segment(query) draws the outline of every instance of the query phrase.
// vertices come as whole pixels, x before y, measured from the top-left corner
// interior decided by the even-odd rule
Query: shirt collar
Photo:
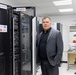
[[[51,30],[51,26],[46,32],[43,30],[43,33],[46,33],[50,31]]]

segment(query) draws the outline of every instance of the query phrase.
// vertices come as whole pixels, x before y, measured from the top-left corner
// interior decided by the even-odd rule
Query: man
[[[50,18],[46,17],[45,16],[42,20],[42,24],[43,30],[38,36],[37,42],[38,52],[38,56],[40,60],[41,64],[42,75],[59,75],[59,71],[58,67],[60,66],[60,62],[62,57],[63,48],[63,44],[62,37],[60,31],[56,30],[51,27],[52,24]]]

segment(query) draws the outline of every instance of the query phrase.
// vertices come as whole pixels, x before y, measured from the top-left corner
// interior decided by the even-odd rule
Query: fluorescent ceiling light
[[[55,6],[66,5],[71,5],[72,4],[72,0],[65,0],[61,1],[55,1],[53,2]]]
[[[72,12],[73,10],[73,8],[70,8],[66,9],[59,9],[60,12]]]

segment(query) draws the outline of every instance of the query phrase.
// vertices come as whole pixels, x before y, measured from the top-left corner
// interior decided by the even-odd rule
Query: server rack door
[[[4,54],[3,41],[3,37],[2,39],[3,35],[1,32],[2,30],[0,27],[0,75],[5,75],[5,58]],[[4,17],[2,17],[2,13],[4,16],[3,12],[3,10],[5,14],[6,12],[7,11],[0,9],[0,24],[1,26],[6,25],[8,24],[7,23],[4,19],[4,23],[3,21]],[[7,19],[7,15],[6,17],[7,13],[5,16],[5,19]],[[6,24],[4,24],[5,22]]]
[[[31,55],[32,57],[31,52],[32,54],[31,49],[32,51],[31,44],[31,27],[32,23],[31,25],[31,20],[30,16],[26,15],[21,12],[14,12],[13,19],[14,32],[13,33],[14,38],[13,43],[13,75],[32,75],[31,72],[32,74],[31,70],[32,72],[31,66],[32,62],[30,61],[32,60],[31,57],[32,59]]]
[[[29,23],[32,22],[30,20],[30,16],[29,16],[25,14],[21,13],[21,28],[20,26],[21,30],[21,33],[20,31],[21,37],[21,75],[31,75],[31,62],[32,64],[31,59],[31,55],[32,57],[31,52],[31,37],[30,39],[31,35],[30,33],[31,29],[30,27],[32,27],[29,25],[33,25]]]
[[[33,71],[32,75],[36,75],[36,26],[37,22],[36,24],[37,18],[35,16],[32,20],[32,61],[33,59],[32,63],[32,67]]]
[[[12,72],[10,72],[12,67],[11,67],[12,66],[10,61],[11,59],[10,59],[10,48],[11,46],[10,46],[10,23],[11,23],[11,19],[9,19],[9,14],[10,12],[9,12],[8,7],[5,5],[6,9],[5,8],[0,8],[0,75],[13,75],[11,74]],[[9,8],[11,8],[9,7]],[[10,16],[11,17],[11,16]],[[11,66],[10,66],[11,65]],[[11,68],[10,68],[11,67]]]

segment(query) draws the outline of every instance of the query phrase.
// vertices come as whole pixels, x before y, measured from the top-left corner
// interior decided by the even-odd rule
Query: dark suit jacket
[[[51,65],[54,66],[59,65],[62,57],[63,49],[63,44],[62,37],[60,31],[56,30],[52,28],[51,29],[51,30],[48,37],[47,41],[46,46],[47,57]],[[41,32],[38,37],[37,42],[37,47],[39,47],[39,44],[41,36],[43,32]]]

